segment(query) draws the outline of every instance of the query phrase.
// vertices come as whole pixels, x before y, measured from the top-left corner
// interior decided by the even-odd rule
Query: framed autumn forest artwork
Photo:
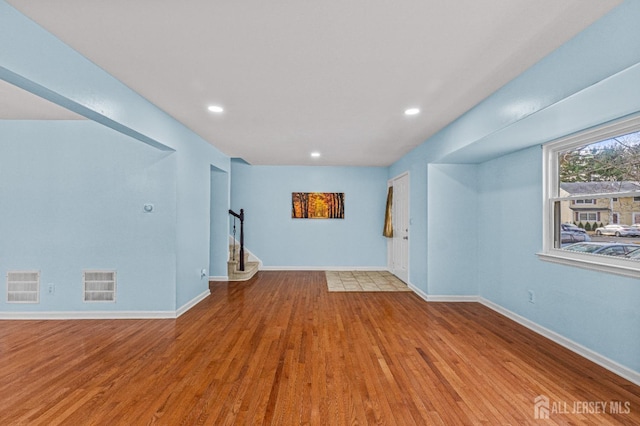
[[[344,193],[324,193],[292,192],[292,218],[297,219],[344,219]]]

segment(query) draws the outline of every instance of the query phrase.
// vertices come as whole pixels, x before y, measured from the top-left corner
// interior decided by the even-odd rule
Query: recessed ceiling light
[[[420,109],[418,108],[408,108],[410,109],[406,109],[404,112],[405,115],[416,115],[420,113]]]
[[[221,106],[215,105],[211,105],[207,108],[210,112],[219,113],[220,113],[224,111],[224,110]]]
[[[317,158],[321,156],[320,152],[313,152],[309,155],[311,155],[311,157]]]

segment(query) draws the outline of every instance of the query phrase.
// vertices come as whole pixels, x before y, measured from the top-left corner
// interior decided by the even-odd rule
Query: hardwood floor
[[[176,320],[0,321],[0,425],[216,425],[221,424],[328,425],[367,424],[407,425],[528,424],[640,424],[640,388],[477,303],[426,303],[412,293],[328,293],[323,272],[262,272],[248,282],[211,283],[212,295]],[[549,399],[549,420],[535,420],[534,399],[542,394]],[[603,413],[594,413],[596,402],[607,402]]]

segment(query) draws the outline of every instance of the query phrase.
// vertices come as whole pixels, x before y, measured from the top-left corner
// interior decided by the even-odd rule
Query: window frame
[[[578,221],[583,222],[597,222],[598,220],[598,212],[575,212],[578,213]],[[589,215],[593,215],[596,217],[593,219],[589,218]],[[583,215],[586,215],[587,217],[583,219],[581,216]]]
[[[537,254],[540,260],[592,270],[636,278],[640,278],[640,262],[619,257],[575,252],[554,247],[555,237],[560,224],[555,222],[557,202],[577,199],[594,198],[588,195],[561,197],[559,193],[558,153],[564,151],[609,139],[613,137],[640,131],[640,113],[625,118],[567,136],[542,145],[542,174],[543,220],[542,251]],[[598,194],[600,198],[618,198],[625,195],[636,196],[638,192],[622,192],[609,194]]]

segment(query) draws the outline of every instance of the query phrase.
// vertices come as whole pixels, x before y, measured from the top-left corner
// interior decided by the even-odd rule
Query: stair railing
[[[244,249],[244,231],[243,227],[244,221],[244,210],[240,208],[240,212],[239,214],[230,209],[228,213],[234,217],[233,228],[233,251],[232,260],[236,261],[235,260],[236,224],[236,218],[240,220],[240,236],[239,267],[240,272],[245,270]]]

